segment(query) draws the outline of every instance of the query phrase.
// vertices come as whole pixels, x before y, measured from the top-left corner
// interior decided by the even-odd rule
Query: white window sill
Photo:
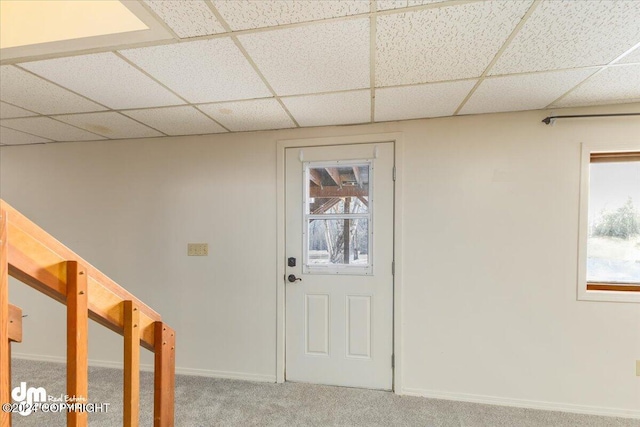
[[[581,288],[578,296],[578,300],[585,301],[615,302],[640,303],[640,292],[603,291],[598,291],[588,290]]]

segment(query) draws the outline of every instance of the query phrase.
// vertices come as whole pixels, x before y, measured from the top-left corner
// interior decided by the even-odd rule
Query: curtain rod
[[[549,116],[542,120],[542,122],[548,125],[552,123],[555,119],[572,118],[583,118],[602,117],[606,117],[629,116],[640,116],[640,113],[614,113],[612,114],[598,114],[576,115],[569,115]]]

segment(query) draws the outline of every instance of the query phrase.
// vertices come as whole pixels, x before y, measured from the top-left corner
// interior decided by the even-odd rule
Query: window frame
[[[599,143],[583,143],[581,157],[580,199],[579,222],[578,279],[578,299],[590,301],[631,302],[640,303],[640,286],[634,284],[595,282],[587,282],[587,256],[590,174],[590,167],[593,158],[598,159],[609,159],[616,158],[622,161],[640,156],[640,142],[603,142]]]
[[[303,253],[302,266],[303,274],[351,275],[373,276],[373,259],[374,237],[373,232],[374,210],[374,184],[374,163],[372,159],[362,159],[360,160],[344,160],[303,162],[303,177],[304,181],[303,190],[303,216],[302,227]],[[353,214],[329,214],[319,215],[311,214],[309,208],[310,168],[359,166],[369,166],[369,191],[368,200],[369,204],[367,213]],[[325,265],[308,263],[309,257],[308,227],[309,221],[313,217],[317,219],[332,219],[359,218],[368,220],[368,249],[366,265],[336,264]]]

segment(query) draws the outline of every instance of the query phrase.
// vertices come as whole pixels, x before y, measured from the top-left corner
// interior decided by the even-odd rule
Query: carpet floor
[[[292,383],[275,384],[177,375],[176,380],[176,427],[240,426],[345,426],[496,427],[500,426],[511,427],[529,426],[586,427],[606,426],[625,427],[640,427],[640,420],[565,413],[404,396],[398,396],[390,392]],[[109,403],[108,412],[89,414],[89,425],[93,427],[122,426],[122,370],[91,367],[89,377],[91,403]],[[22,380],[29,386],[45,388],[48,395],[59,396],[65,394],[66,369],[64,364],[27,361],[14,359],[12,367],[13,386],[17,387]],[[65,414],[37,412],[26,416],[14,414],[13,427],[42,426],[51,427],[67,425]],[[144,371],[141,375],[140,426],[153,426],[153,375]]]

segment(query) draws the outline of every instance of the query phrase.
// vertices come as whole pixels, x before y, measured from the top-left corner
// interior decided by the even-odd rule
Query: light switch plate
[[[636,360],[636,376],[640,376],[640,360]]]
[[[188,256],[208,256],[208,244],[206,243],[189,243],[188,246]]]

